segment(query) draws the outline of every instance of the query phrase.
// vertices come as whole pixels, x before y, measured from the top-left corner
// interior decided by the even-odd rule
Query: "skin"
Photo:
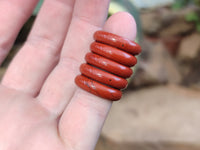
[[[10,65],[1,83],[0,88],[0,150],[85,150],[93,150],[97,141],[104,122],[111,106],[112,102],[102,99],[82,90],[75,85],[74,80],[75,76],[79,74],[79,67],[84,61],[84,56],[89,50],[89,46],[92,41],[92,36],[95,31],[100,29],[120,35],[132,40],[136,37],[136,27],[134,19],[127,13],[117,13],[105,22],[109,0],[46,0],[43,5],[32,30],[26,42]],[[2,62],[8,53],[20,29],[30,15],[38,0],[1,0],[0,3],[0,62]]]

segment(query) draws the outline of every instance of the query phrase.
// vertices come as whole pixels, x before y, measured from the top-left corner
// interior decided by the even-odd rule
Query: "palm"
[[[0,140],[0,148],[4,150],[19,150],[17,149],[24,150],[28,149],[33,150],[39,149],[44,150],[51,150],[60,149],[60,150],[64,149],[64,145],[61,142],[57,133],[57,124],[55,118],[53,119],[51,115],[43,108],[39,104],[33,103],[33,99],[22,94],[17,93],[17,92],[2,88],[0,92],[4,92],[4,95],[10,95],[8,96],[0,96],[1,100],[6,100],[1,105],[1,112],[7,112],[0,114],[1,119],[0,122],[0,133],[1,131]],[[13,101],[13,95],[17,99]]]
[[[110,18],[105,24],[109,0],[96,0],[92,1],[88,0],[57,0],[55,1],[45,1],[27,41],[22,48],[9,67],[2,81],[0,88],[0,149],[5,150],[56,150],[80,150],[82,149],[93,150],[96,143],[104,121],[112,103],[87,93],[75,86],[74,81],[75,76],[79,73],[79,66],[84,60],[84,56],[89,50],[89,45],[92,41],[92,34],[97,30],[102,28],[107,31],[122,35],[134,39],[136,31],[134,21],[127,13],[119,13]],[[37,0],[28,1],[26,0],[2,0],[0,3],[0,10],[7,11],[7,16],[0,13],[0,20],[5,23],[0,25],[0,36],[4,40],[0,40],[0,61],[2,62],[9,50],[19,30],[30,14]],[[126,24],[126,28],[120,28]]]

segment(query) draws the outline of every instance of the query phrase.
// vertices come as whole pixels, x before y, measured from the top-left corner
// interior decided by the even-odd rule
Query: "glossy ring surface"
[[[121,89],[124,89],[128,83],[126,79],[132,75],[132,70],[130,67],[134,66],[138,62],[135,56],[141,52],[141,47],[136,43],[120,36],[110,33],[103,31],[96,31],[94,34],[94,38],[95,42],[91,43],[90,48],[91,52],[86,54],[85,58],[86,62],[80,66],[81,75],[79,75],[75,78],[75,82],[78,86],[86,91],[91,93],[97,96],[113,101],[119,100],[122,95]]]

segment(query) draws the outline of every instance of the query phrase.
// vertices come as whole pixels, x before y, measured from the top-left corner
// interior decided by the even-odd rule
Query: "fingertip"
[[[134,18],[130,13],[126,12],[119,12],[114,14],[106,21],[106,22],[103,29],[106,31],[114,33],[127,38],[131,40],[135,40],[137,32],[137,28],[136,23]]]

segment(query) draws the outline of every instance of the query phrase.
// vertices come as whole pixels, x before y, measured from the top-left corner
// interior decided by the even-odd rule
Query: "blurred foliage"
[[[172,5],[172,9],[175,10],[183,9],[188,6],[191,5],[195,5],[200,8],[200,0],[176,0],[174,4]],[[196,26],[196,29],[199,33],[200,31],[200,14],[197,12],[192,12],[188,13],[185,17],[186,21],[190,22],[194,22]]]
[[[36,16],[40,9],[42,5],[44,0],[40,0],[37,5],[33,13],[34,16]]]
[[[128,12],[133,16],[136,21],[137,27],[137,35],[136,42],[140,42],[140,41],[142,38],[142,25],[140,19],[140,15],[139,11],[135,6],[133,3],[133,1],[127,0],[111,0],[109,11],[109,15],[107,16],[110,16],[115,13],[117,12],[124,11]]]
[[[190,3],[191,3],[192,0],[176,0],[174,4],[172,6],[173,11],[174,10],[178,10],[185,7],[186,6]]]
[[[185,18],[186,20],[186,21],[190,22],[194,22],[196,26],[197,31],[200,32],[200,15],[199,14],[195,12],[190,12],[192,13],[188,13]]]
[[[199,6],[200,6],[200,0],[194,0],[195,4]]]
[[[181,9],[191,4],[192,4],[196,5],[200,7],[200,0],[175,0],[174,4],[172,5],[172,9],[177,10]]]

